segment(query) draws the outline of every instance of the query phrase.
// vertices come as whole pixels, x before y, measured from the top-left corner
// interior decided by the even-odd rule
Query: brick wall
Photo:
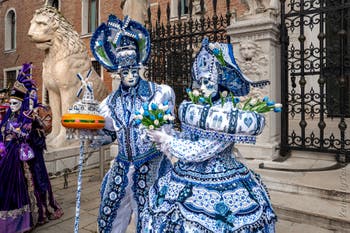
[[[152,21],[154,25],[155,20],[156,21],[157,17],[158,5],[160,6],[161,12],[161,21],[165,23],[166,23],[166,10],[168,2],[170,6],[171,0],[150,0],[151,6]],[[247,9],[246,5],[241,3],[241,0],[231,0],[230,3],[230,11],[231,13],[235,12],[239,18]],[[217,0],[217,15],[225,15],[227,10],[226,9],[226,0]],[[205,14],[207,16],[211,17],[213,14],[213,0],[204,0]],[[194,16],[195,12],[193,12]],[[186,17],[183,18],[186,19]]]
[[[10,68],[23,65],[21,63],[32,61],[35,67],[33,73],[37,82],[38,86],[41,86],[41,79],[39,78],[41,74],[41,62],[43,58],[43,54],[38,52],[34,45],[30,42],[27,36],[27,32],[29,28],[31,18],[35,9],[41,6],[43,1],[21,1],[7,0],[0,3],[0,29],[1,27],[0,36],[0,79],[3,80],[4,76],[3,68]],[[11,52],[4,52],[4,46],[5,18],[7,13],[9,9],[14,9],[16,13],[16,50]]]

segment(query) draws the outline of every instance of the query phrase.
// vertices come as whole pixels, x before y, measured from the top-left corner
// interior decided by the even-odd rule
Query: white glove
[[[155,143],[157,148],[168,156],[172,156],[171,155],[168,149],[169,149],[167,143],[171,141],[173,137],[167,133],[165,129],[161,129],[163,130],[148,130],[147,133],[148,137]]]

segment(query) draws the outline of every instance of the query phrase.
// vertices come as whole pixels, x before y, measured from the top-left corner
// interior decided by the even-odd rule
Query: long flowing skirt
[[[237,161],[229,154],[221,155],[203,162],[193,163],[189,163],[179,162],[175,164],[174,169],[158,180],[155,185],[151,188],[149,196],[148,206],[142,215],[143,219],[143,232],[163,233],[168,232],[191,233],[226,233],[230,232],[241,233],[271,233],[275,232],[275,226],[276,216],[271,205],[268,194],[259,176],[254,173],[241,163]]]
[[[47,171],[43,155],[43,148],[39,146],[33,146],[33,150],[36,156],[33,159],[28,161],[29,166],[32,176],[34,183],[34,192],[37,204],[38,219],[38,223],[42,224],[46,223],[49,219],[51,220],[56,219],[62,216],[63,212],[57,201],[55,199],[53,194],[51,185]]]
[[[24,164],[19,157],[19,147],[17,143],[9,142],[6,147],[7,151],[5,156],[0,159],[0,231],[5,233],[23,232],[28,230],[32,227],[31,218],[31,214],[30,197],[28,191],[28,187],[27,180],[25,176],[25,171]]]

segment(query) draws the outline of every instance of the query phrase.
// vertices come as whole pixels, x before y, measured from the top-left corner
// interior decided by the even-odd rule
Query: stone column
[[[252,88],[250,95],[262,97],[267,96],[271,99],[280,102],[280,57],[279,34],[277,13],[276,9],[268,9],[257,14],[247,15],[239,18],[228,27],[227,32],[231,39],[233,46],[236,60],[242,71],[247,77],[254,81],[263,80],[269,80],[272,84],[262,89]],[[257,142],[255,146],[247,145],[241,145],[237,144],[237,147],[245,158],[250,158],[270,160],[278,158],[278,145],[280,141],[280,113],[269,112],[265,114],[266,118],[266,125],[263,134],[257,137]]]

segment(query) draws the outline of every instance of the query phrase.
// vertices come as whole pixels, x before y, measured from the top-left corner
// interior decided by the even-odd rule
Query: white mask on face
[[[198,82],[199,85],[202,92],[205,97],[214,96],[218,93],[218,84],[216,82],[212,81],[206,77],[202,77]]]
[[[22,101],[21,101],[17,99],[11,98],[9,102],[11,111],[14,112],[15,112],[19,111],[22,105]]]
[[[135,87],[138,82],[140,77],[139,72],[139,68],[131,68],[127,69],[128,68],[121,70],[120,73],[121,80],[123,85],[129,87]]]

